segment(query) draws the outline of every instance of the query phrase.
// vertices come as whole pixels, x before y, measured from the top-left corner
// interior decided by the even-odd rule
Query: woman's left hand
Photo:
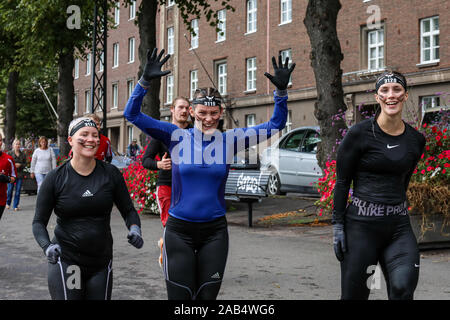
[[[275,57],[272,57],[272,62],[274,70],[274,76],[266,72],[264,74],[277,88],[279,90],[286,90],[289,83],[290,76],[294,69],[296,65],[294,62],[289,69],[288,65],[289,63],[289,59],[287,56],[285,62],[283,66],[281,54],[278,58],[278,66],[277,66]]]

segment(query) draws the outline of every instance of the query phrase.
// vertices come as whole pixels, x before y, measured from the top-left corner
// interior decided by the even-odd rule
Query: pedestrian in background
[[[2,216],[6,205],[7,191],[7,184],[15,181],[16,175],[16,170],[15,166],[14,161],[11,156],[1,150],[3,143],[3,138],[0,133],[0,220]]]
[[[26,154],[20,150],[21,144],[20,139],[14,139],[12,147],[14,148],[8,153],[14,160],[17,173],[16,181],[8,184],[7,195],[6,208],[9,209],[11,205],[13,192],[15,186],[15,194],[13,204],[13,210],[18,211],[19,209],[20,195],[24,173],[24,169],[27,163]]]
[[[41,136],[38,142],[39,147],[33,152],[31,164],[31,177],[32,179],[36,178],[37,186],[37,190],[38,194],[41,184],[45,177],[52,169],[56,168],[56,158],[54,153],[52,149],[48,147],[48,140],[45,136]]]
[[[130,145],[128,145],[127,150],[127,156],[134,160],[136,160],[136,158],[139,153],[141,149],[139,145],[137,143],[137,139],[133,139]]]

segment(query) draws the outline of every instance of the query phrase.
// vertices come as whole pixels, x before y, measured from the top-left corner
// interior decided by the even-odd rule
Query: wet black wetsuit
[[[373,267],[379,263],[386,279],[389,299],[412,299],[418,281],[419,269],[419,254],[416,239],[411,228],[406,201],[406,192],[410,179],[425,146],[425,137],[405,122],[405,131],[396,137],[383,132],[373,118],[358,123],[351,128],[341,143],[337,155],[337,179],[335,187],[333,219],[333,223],[343,223],[345,231],[347,250],[341,263],[341,275],[342,299],[367,299],[371,291],[366,282],[373,271]],[[348,192],[353,181],[352,205],[347,206]]]
[[[50,244],[55,243],[60,245],[62,253],[59,263],[53,264],[49,263],[49,270],[48,277],[50,293],[53,299],[110,299],[112,279],[112,251],[113,240],[110,227],[110,219],[113,203],[117,206],[129,229],[132,224],[140,227],[140,220],[131,200],[122,175],[116,167],[110,164],[96,160],[96,166],[93,172],[87,176],[80,175],[73,169],[69,161],[50,172],[42,184],[37,200],[35,216],[33,222],[33,233],[38,243],[45,252]],[[71,266],[75,266],[81,270],[81,288],[71,289],[67,279],[75,272],[73,268],[66,270]],[[46,228],[53,209],[57,217],[57,224],[54,232],[55,236],[51,242]]]

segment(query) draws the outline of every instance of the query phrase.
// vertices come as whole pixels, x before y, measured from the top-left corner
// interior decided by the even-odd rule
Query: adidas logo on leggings
[[[213,279],[220,279],[220,275],[217,271],[215,274],[210,277]]]

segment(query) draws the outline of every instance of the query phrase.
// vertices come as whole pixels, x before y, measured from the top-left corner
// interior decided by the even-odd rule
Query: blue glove
[[[129,233],[127,237],[129,239],[128,242],[135,247],[139,249],[142,248],[144,242],[141,235],[141,229],[140,227],[136,225],[131,225]]]
[[[61,246],[60,248],[59,244],[52,244],[46,249],[45,254],[49,262],[50,263],[54,264],[57,263],[58,259],[60,256],[62,251],[61,250]]]
[[[154,48],[151,54],[149,49],[147,52],[147,61],[144,68],[142,75],[138,83],[145,88],[150,87],[150,81],[153,79],[159,78],[168,74],[171,72],[170,70],[162,71],[161,70],[162,65],[170,58],[170,54],[168,54],[161,60],[164,53],[164,49],[162,49],[158,56],[156,56],[157,52],[157,48]]]
[[[337,223],[333,225],[333,242],[335,254],[338,261],[343,261],[344,257],[344,253],[347,252],[346,246],[346,242],[344,229],[344,225],[340,223]]]

